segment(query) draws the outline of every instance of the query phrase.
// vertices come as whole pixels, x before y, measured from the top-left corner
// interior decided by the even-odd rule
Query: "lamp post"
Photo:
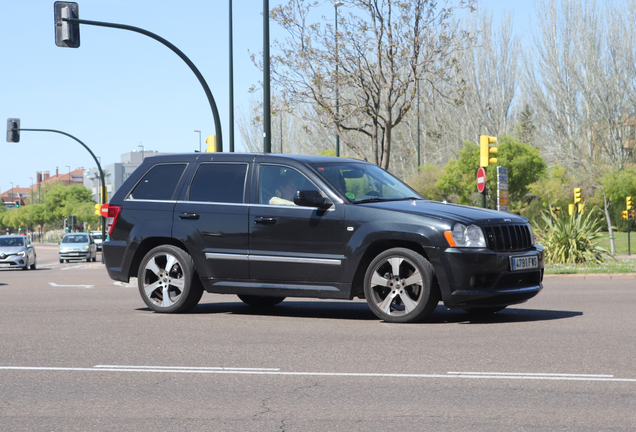
[[[232,0],[229,0],[229,142],[230,152],[234,152],[234,108],[233,85],[233,29],[232,6]]]
[[[270,89],[270,66],[269,21],[269,0],[263,0],[263,120],[263,140],[264,138],[263,147],[264,153],[271,153],[271,112]]]
[[[417,165],[418,171],[421,164],[420,154],[421,156],[420,149],[420,91],[419,78],[416,83],[417,85]]]
[[[339,123],[339,97],[338,74],[339,67],[338,44],[338,7],[342,6],[345,3],[342,1],[334,1],[335,21],[335,38],[336,60],[336,65],[335,69],[336,73],[336,120],[337,126]],[[336,157],[340,157],[340,143],[338,130],[338,126],[336,128]]]
[[[194,132],[199,134],[199,152],[201,152],[202,151],[201,146],[201,131],[199,130],[194,130]]]
[[[70,186],[70,178],[71,180],[70,171],[70,166],[64,166],[68,168],[68,186]]]

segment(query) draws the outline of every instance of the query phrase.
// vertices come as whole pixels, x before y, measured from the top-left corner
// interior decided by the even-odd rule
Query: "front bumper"
[[[90,255],[90,251],[68,251],[64,252],[59,252],[59,259],[61,260],[63,259],[68,260],[80,260],[88,258]]]
[[[446,283],[439,282],[444,303],[447,308],[453,309],[489,307],[500,307],[525,302],[539,293],[543,287],[542,283],[544,270],[543,249],[537,246],[527,250],[518,252],[494,252],[486,249],[448,248],[441,254]],[[516,271],[512,271],[511,258],[515,257],[537,257],[537,268]]]
[[[28,265],[28,260],[26,256],[10,255],[3,259],[0,259],[0,269],[10,268],[17,269],[22,269]]]

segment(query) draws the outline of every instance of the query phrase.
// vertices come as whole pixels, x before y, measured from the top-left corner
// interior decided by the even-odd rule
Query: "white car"
[[[90,233],[93,238],[96,245],[98,251],[102,251],[102,246],[103,240],[101,231],[91,231]]]
[[[23,235],[0,235],[0,268],[20,268],[24,270],[32,269],[36,269],[36,256],[35,249],[29,238]]]

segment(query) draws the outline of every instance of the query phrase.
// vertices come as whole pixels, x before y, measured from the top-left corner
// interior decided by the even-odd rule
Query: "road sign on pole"
[[[485,189],[486,181],[486,173],[484,168],[480,167],[477,172],[477,188],[480,193],[483,193]]]
[[[497,206],[499,211],[504,211],[509,212],[508,180],[508,171],[506,167],[497,166]]]

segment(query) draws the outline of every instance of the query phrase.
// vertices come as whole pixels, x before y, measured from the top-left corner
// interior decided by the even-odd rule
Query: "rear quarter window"
[[[187,164],[163,164],[155,166],[149,170],[135,187],[129,196],[130,199],[139,200],[172,200],[177,186]]]
[[[247,170],[247,164],[241,163],[201,163],[191,184],[189,200],[199,202],[238,203],[244,203],[245,182]]]

